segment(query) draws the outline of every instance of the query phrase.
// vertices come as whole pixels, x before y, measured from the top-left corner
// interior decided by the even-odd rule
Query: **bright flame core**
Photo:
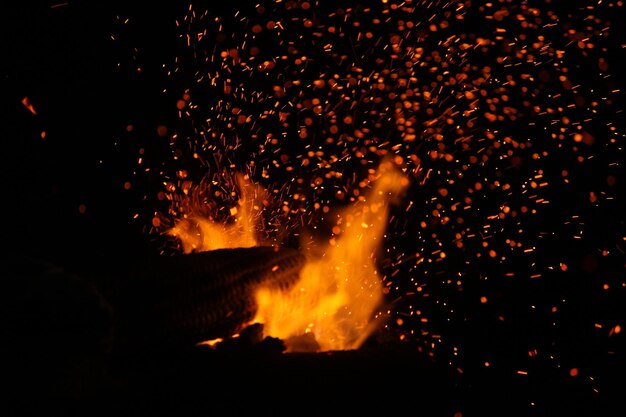
[[[300,273],[300,279],[290,290],[261,288],[256,291],[257,313],[254,322],[262,323],[265,335],[282,339],[286,343],[288,351],[313,350],[310,343],[302,344],[302,336],[314,336],[314,350],[320,351],[357,349],[377,327],[372,319],[375,308],[380,307],[383,297],[383,285],[375,264],[375,256],[385,232],[390,205],[408,185],[408,180],[391,161],[384,160],[377,170],[370,172],[369,180],[372,188],[353,205],[337,213],[336,225],[333,229],[333,237],[326,243],[315,242],[311,245],[303,245],[307,261]],[[239,207],[230,211],[233,223],[219,223],[213,220],[191,217],[180,222],[167,233],[180,238],[185,253],[223,248],[250,247],[257,245],[256,233],[265,195],[262,189],[243,177],[238,177],[240,192]]]
[[[255,321],[263,323],[266,335],[286,340],[309,333],[313,334],[320,351],[354,349],[359,347],[375,328],[371,321],[374,310],[381,305],[383,294],[382,282],[375,265],[375,254],[380,245],[386,228],[390,200],[397,196],[408,184],[408,180],[389,162],[384,162],[379,168],[373,179],[373,187],[367,195],[355,205],[347,208],[338,214],[337,226],[342,230],[323,247],[307,247],[306,253],[308,260],[300,274],[300,280],[289,292],[261,288],[257,293],[258,310]],[[287,343],[288,350],[293,348]]]

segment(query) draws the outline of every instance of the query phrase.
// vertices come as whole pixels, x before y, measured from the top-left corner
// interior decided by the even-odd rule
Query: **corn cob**
[[[195,345],[201,341],[230,336],[239,331],[254,318],[256,312],[255,293],[259,287],[287,289],[297,281],[300,270],[304,264],[304,256],[295,249],[262,246],[249,248],[223,249],[170,257],[162,257],[135,265],[128,274],[116,277],[108,282],[106,293],[116,316],[114,340],[114,349],[122,351],[145,349],[177,348]]]

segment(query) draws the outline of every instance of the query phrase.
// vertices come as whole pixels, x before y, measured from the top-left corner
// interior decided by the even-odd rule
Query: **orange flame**
[[[369,177],[371,188],[367,194],[360,197],[357,203],[337,213],[337,221],[333,231],[334,237],[322,244],[314,241],[303,249],[308,260],[300,273],[300,279],[290,290],[261,288],[256,291],[257,313],[253,322],[262,323],[265,335],[279,338],[285,342],[288,351],[314,350],[319,351],[357,349],[377,327],[372,319],[375,309],[380,306],[383,298],[383,285],[375,264],[375,256],[385,232],[390,203],[397,198],[408,184],[408,178],[402,174],[392,161],[385,160],[377,170],[371,170]],[[265,196],[264,190],[250,182],[248,178],[239,176],[240,199],[238,207],[233,208],[230,213],[234,220],[230,223],[219,223],[210,219],[190,217],[179,222],[168,233],[180,239],[185,253],[223,248],[250,247],[257,245],[256,234]]]
[[[297,338],[311,333],[317,343],[316,351],[357,349],[377,327],[371,321],[374,310],[380,306],[383,297],[382,282],[374,262],[374,257],[386,228],[390,200],[404,189],[408,183],[408,179],[395,169],[391,162],[383,162],[374,176],[373,187],[368,194],[354,206],[346,209],[338,215],[337,225],[341,228],[340,233],[323,247],[310,247],[306,252],[308,260],[300,275],[300,280],[289,292],[260,288],[257,293],[258,310],[255,321],[263,323],[265,334],[285,340],[288,350],[301,350]]]
[[[192,216],[180,221],[166,233],[178,238],[182,244],[184,253],[199,252],[225,248],[252,247],[257,245],[257,228],[259,216],[261,215],[265,193],[262,187],[252,183],[247,176],[239,175],[236,178],[240,193],[238,206],[232,207],[229,212],[232,222],[219,222],[209,219]]]

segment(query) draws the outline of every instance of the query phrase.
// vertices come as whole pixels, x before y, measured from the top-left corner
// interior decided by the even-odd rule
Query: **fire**
[[[375,170],[371,170],[369,178],[371,189],[353,205],[346,208],[336,214],[336,225],[331,239],[321,243],[309,238],[302,246],[308,261],[301,271],[299,280],[290,290],[261,288],[256,291],[257,313],[253,322],[262,323],[265,335],[275,337],[285,341],[288,351],[314,350],[321,351],[357,349],[377,327],[373,317],[375,309],[381,306],[383,299],[383,284],[375,263],[375,257],[385,233],[390,205],[408,185],[408,180],[392,162],[386,160]],[[230,212],[236,220],[230,224],[221,224],[205,219],[189,219],[181,222],[169,232],[181,240],[185,252],[210,250],[231,247],[250,247],[257,244],[255,237],[255,218],[259,213],[261,207],[258,202],[261,195],[259,188],[248,181],[240,181],[241,196],[238,208]],[[192,221],[198,228],[189,227]]]
[[[288,292],[261,288],[257,293],[258,310],[255,321],[263,323],[265,334],[287,341],[288,350],[299,350],[298,337],[312,333],[320,351],[354,349],[359,347],[376,327],[371,320],[374,310],[380,306],[383,297],[382,282],[374,262],[374,257],[386,228],[390,199],[398,195],[409,182],[391,163],[385,162],[379,167],[369,194],[355,205],[339,212],[337,224],[341,229],[339,234],[321,247],[314,246],[306,247],[308,260],[301,273],[299,282]]]
[[[178,222],[168,233],[178,238],[181,242],[185,253],[206,251],[224,248],[252,247],[257,245],[257,228],[265,197],[265,191],[259,186],[251,182],[248,176],[237,175],[236,180],[240,193],[238,205],[229,209],[229,216],[232,222],[217,222],[214,217],[208,219],[196,216],[190,216]]]

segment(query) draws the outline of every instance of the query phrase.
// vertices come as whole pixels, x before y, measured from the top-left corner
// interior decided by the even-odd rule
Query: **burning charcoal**
[[[248,343],[252,345],[260,343],[263,339],[263,325],[260,323],[255,323],[245,327],[240,333],[239,336],[239,340],[244,340]]]
[[[280,339],[272,337],[263,337],[263,325],[260,323],[255,323],[246,327],[238,334],[233,337],[228,338],[215,345],[215,351],[229,355],[232,354],[260,354],[264,355],[279,354],[286,350],[285,342]]]
[[[307,333],[302,335],[289,338],[285,342],[287,346],[290,351],[299,352],[312,353],[320,351],[320,346],[315,337],[312,333]]]

